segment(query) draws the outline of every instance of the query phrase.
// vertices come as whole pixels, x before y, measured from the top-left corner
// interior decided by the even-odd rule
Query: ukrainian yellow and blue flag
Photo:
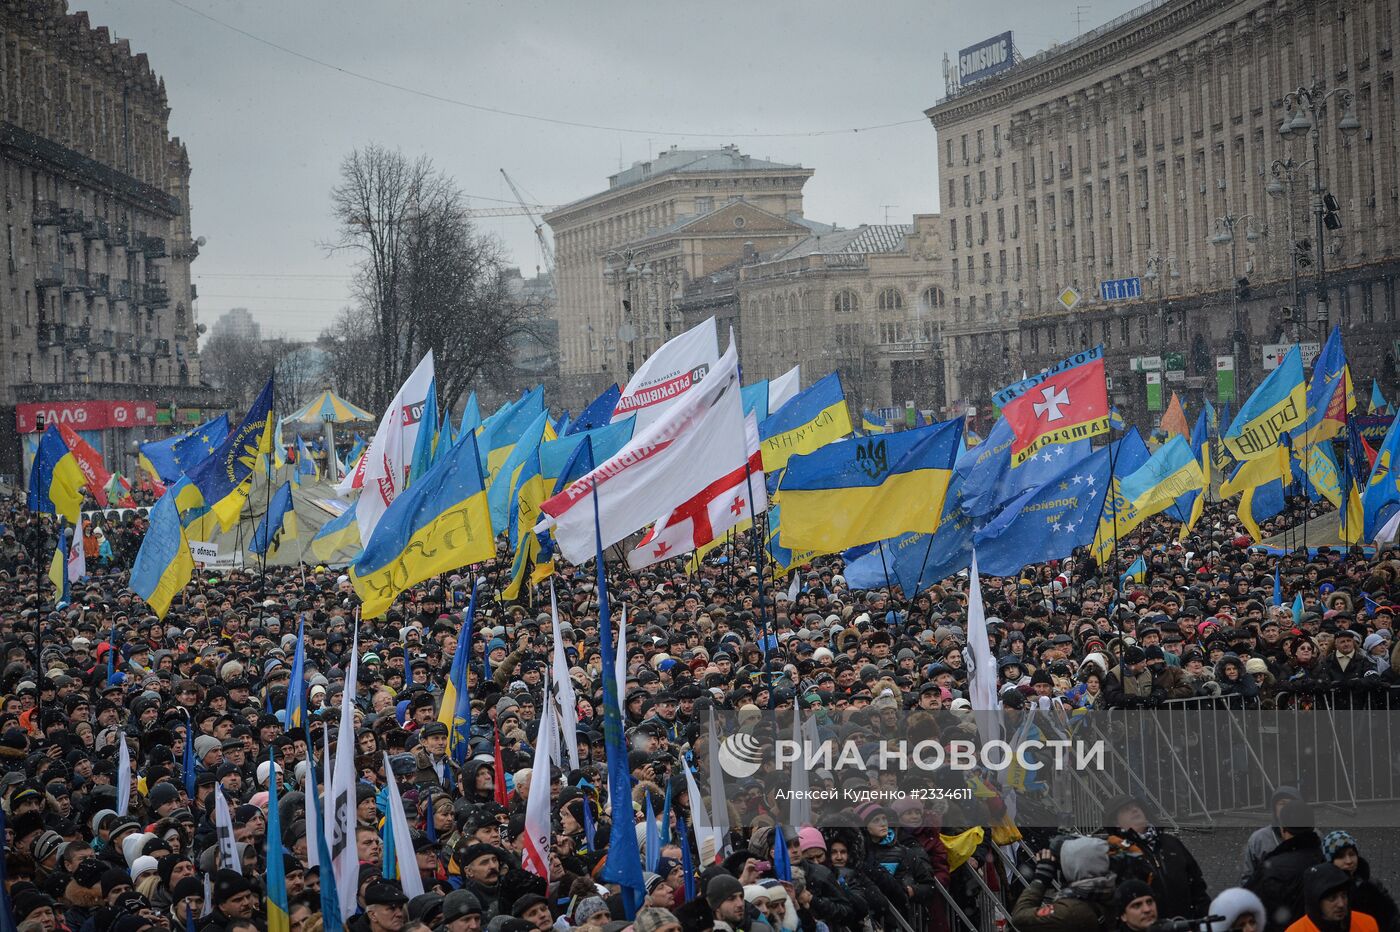
[[[533,455],[538,463],[538,452],[549,425],[549,413],[542,409],[534,416],[529,424],[513,439],[504,459],[499,462],[491,478],[487,481],[488,499],[493,527],[504,529],[508,526],[515,499],[511,496],[526,464]]]
[[[1362,496],[1363,524],[1363,540],[1374,540],[1378,532],[1400,508],[1400,472],[1396,472],[1400,459],[1400,417],[1392,423],[1377,454]]]
[[[69,582],[67,570],[69,542],[66,530],[60,527],[55,551],[52,558],[48,572],[48,576],[55,589],[55,602],[70,602]],[[80,539],[76,545],[82,546]]]
[[[794,454],[809,453],[826,444],[850,435],[853,429],[839,374],[834,371],[793,397],[760,425],[762,456],[765,474],[772,476],[785,467],[789,458]]]
[[[310,448],[299,435],[296,440],[297,452],[297,461],[293,480],[299,485],[303,476],[311,476],[313,480],[320,478],[320,472]]]
[[[194,567],[194,563],[173,495],[169,492],[158,500],[149,515],[149,524],[131,572],[130,588],[145,601],[159,618],[164,618],[174,597],[190,580]]]
[[[1314,363],[1313,372],[1306,391],[1307,415],[1300,437],[1305,446],[1329,440],[1339,434],[1346,425],[1348,416],[1356,407],[1354,391],[1341,337],[1339,326],[1335,326]]]
[[[540,541],[533,529],[539,517],[539,505],[549,497],[546,481],[540,470],[539,451],[537,447],[527,458],[525,463],[518,473],[515,491],[512,497],[517,506],[511,510],[508,532],[509,543],[514,552],[510,583],[502,590],[501,601],[510,601],[519,598],[529,567],[534,563],[536,571],[530,575],[532,583],[538,578],[547,578],[553,570],[552,560],[539,565]]]
[[[362,550],[361,539],[356,516],[356,503],[352,503],[344,512],[322,526],[310,542],[311,549],[316,558],[323,561],[329,561],[338,553],[345,551],[353,554],[350,560],[356,559]]]
[[[776,504],[769,508],[768,515],[769,519],[765,547],[770,557],[782,573],[790,572],[792,568],[809,563],[814,559],[825,554],[820,551],[786,547],[782,541],[782,512]]]
[[[938,527],[963,428],[961,419],[876,437],[855,438],[826,445],[810,453],[791,456],[780,484],[784,545],[792,548],[834,551],[910,533],[934,533]]]
[[[1307,396],[1299,347],[1295,344],[1289,351],[1284,360],[1259,386],[1244,404],[1222,437],[1223,446],[1237,459],[1243,461],[1273,454],[1280,434],[1294,431],[1305,423],[1307,408]]]
[[[276,552],[284,540],[296,539],[298,532],[297,521],[290,482],[284,482],[272,495],[266,512],[254,531],[249,549],[253,553],[259,556],[268,556]]]
[[[478,587],[474,579],[469,603],[465,611],[446,685],[438,711],[438,720],[448,727],[448,752],[458,764],[464,763],[470,755],[470,734],[471,718],[467,674],[471,659],[471,648]]]
[[[1350,545],[1361,542],[1364,529],[1364,514],[1362,498],[1371,470],[1360,433],[1348,418],[1345,470],[1346,495],[1344,508],[1340,509],[1340,535],[1342,540]]]
[[[1131,583],[1140,585],[1146,582],[1147,568],[1144,557],[1140,554],[1135,561],[1131,564],[1126,572],[1120,577],[1119,584],[1121,586]]]
[[[539,447],[542,473],[548,481],[553,482],[563,477],[572,458],[586,440],[591,444],[591,456],[604,463],[623,448],[634,437],[635,417],[629,417],[618,421],[591,429],[579,430],[573,429],[554,440],[544,440]]]
[[[485,486],[481,473],[476,437],[469,433],[420,480],[394,500],[381,518],[363,552],[350,571],[351,579],[363,602],[362,617],[375,618],[383,614],[404,590],[433,576],[494,558],[496,550]]]
[[[267,822],[266,889],[266,922],[267,932],[290,932],[289,902],[285,870],[278,798],[277,752],[274,748],[269,754],[270,770]]]
[[[432,464],[440,426],[438,411],[436,380],[434,376],[430,381],[420,417],[420,424],[411,457],[408,482],[410,485],[428,471]]]
[[[878,415],[868,411],[862,411],[862,430],[867,434],[883,433],[886,429],[887,421]]]
[[[181,512],[207,505],[225,532],[233,527],[251,488],[254,470],[262,456],[270,454],[275,419],[272,408],[273,380],[269,379],[238,428],[228,435],[215,452],[185,473],[190,482],[181,489],[177,502]]]
[[[537,386],[517,400],[506,404],[483,423],[478,439],[482,471],[488,487],[500,471],[519,438],[536,420],[541,413],[547,413],[543,400],[543,386]]]
[[[1368,414],[1375,415],[1382,415],[1392,413],[1391,405],[1384,398],[1379,388],[1377,381],[1373,378],[1370,402],[1369,403]]]
[[[299,623],[299,628],[286,699],[285,714],[285,726],[287,730],[303,728],[307,723],[307,687],[305,671],[305,622],[304,617]]]
[[[42,434],[30,473],[27,505],[31,512],[54,514],[61,516],[74,526],[79,525],[86,478],[76,458],[64,441],[56,424],[50,423]]]
[[[474,389],[470,394],[464,408],[457,432],[458,439],[467,432],[475,433],[482,425],[482,418],[478,399]]]
[[[1270,455],[1244,461],[1221,486],[1220,493],[1223,500],[1239,493],[1241,497],[1237,510],[1238,517],[1256,543],[1262,540],[1259,525],[1282,511],[1286,505],[1285,490],[1292,474],[1287,436],[1276,440]]]
[[[1198,415],[1191,433],[1190,443],[1193,454],[1200,464],[1203,477],[1202,489],[1197,492],[1190,492],[1180,497],[1168,512],[1169,516],[1183,523],[1179,536],[1184,539],[1203,513],[1206,495],[1211,483],[1212,463],[1209,440],[1211,427],[1210,419],[1213,413],[1208,404]]]

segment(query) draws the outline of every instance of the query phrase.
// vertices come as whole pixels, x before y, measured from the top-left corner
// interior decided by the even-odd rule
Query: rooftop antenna
[[[1091,5],[1087,4],[1080,4],[1075,6],[1076,31],[1076,35],[1082,35],[1083,31],[1082,22],[1084,14],[1091,10]]]
[[[900,206],[896,204],[885,204],[883,205],[877,205],[884,209],[884,224],[888,225],[890,222],[890,209]]]

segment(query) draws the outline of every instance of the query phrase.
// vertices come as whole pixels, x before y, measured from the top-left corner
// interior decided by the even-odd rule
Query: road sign
[[[1057,299],[1066,310],[1073,310],[1076,305],[1081,301],[1082,295],[1075,289],[1071,287],[1067,287],[1060,292]]]
[[[1282,344],[1265,344],[1262,348],[1262,366],[1264,370],[1270,371],[1278,368],[1294,344],[1290,343]],[[1302,362],[1305,367],[1310,366],[1319,354],[1321,347],[1318,342],[1305,342],[1298,344]]]
[[[1140,356],[1130,358],[1130,367],[1131,371],[1160,371],[1162,368],[1163,360],[1161,356]]]
[[[1135,299],[1141,297],[1141,280],[1138,276],[1115,280],[1107,280],[1100,283],[1100,297],[1106,301],[1115,301]]]

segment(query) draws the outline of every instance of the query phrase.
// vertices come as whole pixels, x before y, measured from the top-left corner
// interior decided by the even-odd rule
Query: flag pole
[[[767,640],[769,629],[765,603],[763,582],[764,570],[761,557],[758,522],[754,506],[752,484],[752,473],[746,446],[745,478],[751,521],[751,535],[758,569],[757,598],[759,613],[759,643],[763,646],[764,664],[764,679],[769,692],[769,708],[773,710],[776,706],[772,680],[771,650]],[[731,550],[731,566],[738,548],[734,546]]]

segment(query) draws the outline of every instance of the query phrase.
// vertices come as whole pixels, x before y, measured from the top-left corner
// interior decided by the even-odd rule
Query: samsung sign
[[[1007,32],[963,50],[959,54],[959,78],[961,83],[965,85],[1009,70],[1014,64],[1012,33]]]

